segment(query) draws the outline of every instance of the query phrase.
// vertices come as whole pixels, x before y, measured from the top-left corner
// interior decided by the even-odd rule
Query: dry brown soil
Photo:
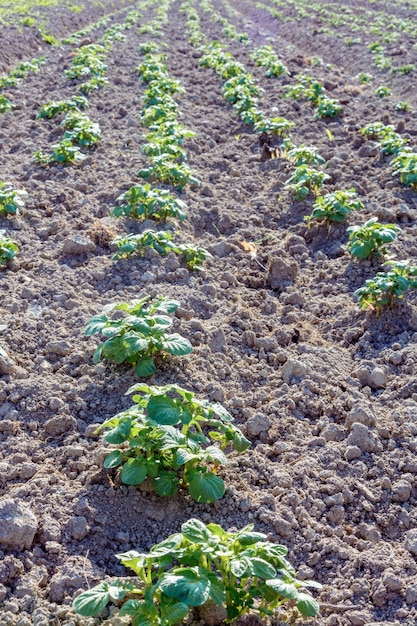
[[[199,53],[188,44],[183,15],[174,1],[164,33],[170,74],[180,79],[186,91],[179,99],[183,123],[198,134],[186,144],[190,164],[202,183],[181,193],[188,206],[188,219],[178,229],[180,238],[207,247],[213,255],[203,273],[191,273],[175,259],[155,255],[112,263],[109,239],[133,226],[108,217],[117,197],[138,180],[136,173],[147,161],[139,151],[145,137],[138,118],[144,87],[133,70],[140,62],[138,44],[146,38],[132,27],[125,42],[117,42],[108,58],[108,88],[91,96],[89,114],[102,128],[102,139],[80,168],[55,166],[45,169],[32,163],[32,153],[61,139],[60,123],[35,119],[41,104],[71,96],[75,88],[62,74],[70,63],[72,46],[49,47],[45,67],[9,93],[15,108],[0,118],[0,178],[28,191],[29,199],[17,218],[0,218],[0,226],[19,242],[20,252],[13,266],[0,274],[0,320],[6,327],[0,339],[10,358],[0,360],[0,498],[21,502],[35,515],[39,528],[29,548],[0,551],[0,623],[13,626],[95,624],[101,621],[75,617],[70,608],[74,593],[105,576],[126,574],[113,555],[134,548],[145,550],[179,528],[191,515],[232,529],[251,522],[273,540],[285,544],[300,575],[323,582],[320,617],[309,622],[322,626],[417,623],[416,509],[417,359],[417,299],[413,292],[378,317],[360,310],[351,294],[381,268],[379,262],[356,262],[346,253],[346,226],[306,226],[302,218],[311,211],[312,199],[295,203],[283,186],[292,169],[281,158],[260,163],[259,138],[250,127],[241,125],[223,98],[220,79],[210,70],[199,67]],[[416,195],[392,177],[388,159],[359,135],[363,124],[380,120],[393,124],[415,146],[417,97],[413,76],[388,76],[375,71],[365,44],[346,48],[342,39],[316,33],[313,22],[280,22],[240,0],[230,20],[253,39],[248,46],[228,40],[200,9],[201,29],[209,39],[222,39],[265,89],[260,104],[265,113],[285,116],[297,124],[291,136],[296,144],[315,145],[327,161],[328,191],[355,187],[366,208],[348,222],[360,223],[374,215],[403,228],[391,251],[399,260],[416,257]],[[118,485],[113,474],[100,469],[106,448],[94,426],[131,404],[124,392],[136,381],[131,369],[91,362],[96,340],[83,337],[86,322],[106,304],[160,293],[181,301],[174,329],[190,339],[195,351],[187,357],[167,360],[151,381],[156,385],[175,382],[211,400],[223,402],[252,442],[250,452],[232,458],[223,475],[229,487],[223,500],[213,505],[198,505],[185,494],[165,501],[144,490]],[[249,50],[269,40],[293,74],[310,70],[345,107],[341,118],[315,122],[309,104],[282,98],[283,80],[267,79],[248,57]],[[20,56],[12,40],[3,63],[9,70]],[[360,86],[355,75],[368,70],[376,76],[371,86]],[[394,90],[391,98],[376,98],[374,88],[387,83]],[[405,114],[393,110],[397,100],[408,100],[414,108]],[[416,61],[416,52],[404,40],[403,62]],[[242,249],[242,241],[256,244],[256,256]],[[89,240],[77,249],[74,236]],[[313,56],[323,58],[323,65],[312,65]],[[24,57],[40,54],[35,45]],[[226,14],[220,2],[215,9]]]

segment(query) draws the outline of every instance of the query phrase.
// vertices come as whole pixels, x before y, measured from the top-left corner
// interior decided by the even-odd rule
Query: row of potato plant
[[[322,588],[316,581],[300,581],[286,557],[287,548],[267,541],[266,535],[254,532],[252,524],[237,532],[228,532],[216,524],[205,525],[196,518],[182,524],[181,531],[154,546],[148,554],[132,551],[117,556],[125,566],[133,570],[138,577],[138,583],[123,579],[101,583],[75,598],[73,605],[76,612],[84,616],[98,615],[110,602],[117,602],[119,616],[129,616],[132,624],[167,625],[182,623],[192,611],[209,603],[223,608],[225,624],[250,611],[256,611],[262,616],[271,615],[282,605],[295,606],[302,615],[311,616],[318,614],[319,606],[306,590]],[[240,454],[249,448],[250,443],[233,423],[231,414],[220,404],[197,399],[194,393],[173,384],[160,387],[140,384],[130,388],[127,393],[133,393],[134,406],[106,421],[97,431],[104,430],[106,442],[117,446],[105,459],[104,466],[109,469],[117,468],[123,483],[137,486],[146,480],[158,496],[169,497],[175,495],[179,487],[187,489],[191,497],[198,502],[211,503],[225,494],[225,483],[216,470],[228,461],[225,452],[230,447]],[[146,296],[130,304],[109,305],[102,314],[92,319],[86,329],[86,335],[102,334],[105,338],[94,353],[94,363],[104,357],[118,363],[131,362],[140,378],[155,373],[156,363],[164,353],[179,356],[191,353],[192,345],[178,333],[167,334],[179,302],[159,296],[153,301]],[[140,217],[146,215],[142,193],[151,195],[150,216],[167,217],[173,211],[175,217],[184,218],[185,205],[166,190],[153,188],[149,185],[131,189],[121,200],[130,203],[134,195],[140,198],[134,208],[125,203],[113,209],[113,214],[130,215],[133,211]],[[159,74],[158,58],[147,58],[157,66],[144,62],[140,67],[142,77],[158,76],[146,82],[150,87],[173,86],[172,80],[165,73]],[[144,102],[150,104],[155,96],[159,105],[169,103],[168,111],[177,111],[170,91],[148,88]],[[169,158],[183,158],[181,141],[175,150],[168,152]],[[123,311],[125,317],[112,319],[112,312]],[[161,125],[173,120],[162,116]],[[145,105],[142,121],[148,111]]]
[[[45,62],[45,58],[44,56],[27,61],[21,62],[6,75],[0,77],[0,91],[7,90],[14,88],[22,83],[30,73],[38,73]],[[6,96],[2,93],[0,93],[0,113],[5,113],[12,109],[12,103],[9,97]]]

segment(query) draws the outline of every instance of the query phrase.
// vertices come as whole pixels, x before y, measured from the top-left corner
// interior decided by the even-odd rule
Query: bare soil
[[[144,87],[133,70],[140,62],[138,46],[145,38],[132,27],[125,42],[117,42],[108,58],[108,88],[90,96],[89,117],[100,124],[103,138],[79,168],[56,166],[45,169],[32,163],[32,152],[58,142],[62,133],[57,122],[35,119],[41,104],[73,96],[75,88],[63,75],[71,60],[71,46],[48,48],[46,66],[9,93],[15,108],[0,118],[0,177],[29,192],[26,207],[17,218],[0,218],[0,224],[20,245],[17,261],[0,275],[0,323],[7,326],[0,339],[11,360],[0,360],[0,505],[6,498],[23,503],[35,515],[39,528],[29,548],[0,551],[0,622],[11,626],[97,624],[100,620],[75,617],[70,607],[74,594],[104,577],[127,574],[113,555],[131,549],[147,550],[192,516],[234,529],[251,522],[273,540],[285,544],[300,576],[322,582],[320,617],[303,623],[327,626],[386,624],[414,625],[417,620],[416,512],[417,300],[413,292],[378,316],[361,311],[351,294],[382,267],[377,261],[355,262],[346,251],[346,225],[307,227],[302,217],[311,212],[312,199],[295,203],[283,186],[291,170],[282,158],[260,162],[259,136],[239,122],[221,95],[221,80],[210,70],[199,67],[199,54],[188,42],[179,2],[173,2],[164,35],[169,73],[180,79],[186,92],[178,99],[184,125],[198,134],[186,144],[189,162],[202,184],[179,194],[188,204],[188,220],[178,228],[180,238],[208,248],[213,255],[203,273],[191,273],[174,258],[155,255],[113,263],[109,240],[133,226],[108,217],[117,197],[138,180],[136,173],[147,162],[140,152],[145,132],[138,119]],[[316,33],[316,23],[277,21],[243,1],[235,2],[230,21],[249,34],[254,44],[226,41],[231,52],[251,71],[264,89],[260,105],[266,113],[284,116],[297,123],[291,136],[295,144],[314,145],[327,161],[328,191],[355,187],[366,208],[348,221],[359,224],[373,216],[401,225],[402,232],[390,250],[399,260],[416,257],[416,195],[392,177],[389,160],[362,139],[359,128],[373,121],[392,123],[415,145],[417,96],[410,77],[376,73],[365,45],[346,47],[342,39]],[[232,458],[223,475],[229,487],[224,499],[212,505],[198,505],[185,494],[164,501],[146,490],[118,485],[114,474],[100,469],[107,447],[93,433],[96,425],[132,404],[124,392],[137,380],[130,369],[90,361],[96,342],[83,336],[85,324],[107,304],[160,293],[181,301],[174,328],[192,341],[194,352],[187,357],[167,360],[151,380],[152,384],[178,383],[205,398],[223,403],[252,442],[250,452]],[[268,79],[249,59],[250,48],[270,40],[293,74],[310,70],[345,107],[340,119],[315,121],[310,104],[282,98],[284,79]],[[225,40],[219,27],[200,10],[202,30],[209,39]],[[11,38],[8,55],[0,58],[9,70],[21,55]],[[389,84],[394,95],[383,100],[372,94],[378,84]],[[355,74],[369,70],[376,76],[371,86],[359,85]],[[406,99],[414,107],[408,113],[395,112],[394,102]],[[404,41],[403,63],[416,61],[416,52]],[[70,245],[79,236],[89,241],[83,250]],[[257,254],[250,254],[243,242],[254,244]],[[323,65],[312,65],[315,56],[323,58]],[[35,46],[25,57],[38,56]],[[220,2],[215,9],[226,15]]]

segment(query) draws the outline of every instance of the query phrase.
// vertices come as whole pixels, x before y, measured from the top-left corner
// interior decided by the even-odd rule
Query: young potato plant
[[[284,139],[281,149],[284,155],[290,162],[296,166],[305,165],[321,165],[325,163],[325,159],[317,153],[317,148],[305,146],[296,146],[288,139]]]
[[[369,220],[362,225],[353,226],[348,228],[349,240],[347,247],[348,251],[354,256],[360,259],[364,259],[381,256],[387,254],[386,245],[390,243],[396,239],[397,235],[401,230],[397,225],[391,224],[382,224],[378,222],[378,218],[374,217]]]
[[[303,217],[310,227],[312,220],[326,221],[329,225],[333,222],[339,223],[345,220],[348,215],[354,210],[361,210],[364,206],[362,202],[357,199],[356,190],[352,188],[347,191],[339,190],[325,195],[317,197],[311,215]]]
[[[407,291],[411,289],[417,289],[417,266],[413,266],[407,261],[389,261],[385,264],[392,268],[386,272],[380,272],[372,279],[367,280],[364,286],[358,289],[353,294],[358,298],[360,307],[366,309],[370,309],[378,316],[382,307],[393,305],[396,298],[402,299]]]
[[[7,182],[0,182],[0,216],[5,215],[17,215],[18,209],[24,207],[24,200],[28,195],[26,191],[24,190],[13,189],[12,184]]]
[[[139,219],[167,220],[169,218],[176,218],[182,221],[186,218],[186,213],[187,205],[168,191],[153,187],[149,184],[132,186],[128,191],[120,195],[117,199],[119,206],[115,207],[110,213],[111,216],[116,217],[124,216]]]
[[[106,77],[96,76],[98,77],[94,77],[89,81],[85,82],[78,85],[78,91],[87,95],[94,91],[107,86],[109,81]]]
[[[97,615],[112,601],[122,605],[117,614],[131,617],[133,625],[168,626],[182,623],[189,616],[187,623],[193,622],[190,612],[210,602],[225,609],[227,625],[251,611],[263,617],[276,615],[277,609],[282,617],[282,609],[295,607],[302,616],[309,617],[317,615],[320,607],[307,590],[311,588],[319,590],[322,586],[313,580],[298,580],[294,569],[286,557],[288,552],[285,546],[269,542],[265,534],[254,531],[254,525],[249,525],[234,532],[229,532],[213,522],[207,525],[197,519],[190,519],[181,525],[181,532],[172,535],[160,543],[153,546],[148,554],[135,551],[117,555],[123,565],[133,570],[139,579],[137,584],[120,579],[108,583],[104,582],[78,596],[72,604],[75,612],[84,616]]]
[[[45,154],[41,151],[36,151],[33,156],[33,161],[38,164],[46,166],[56,163],[79,165],[86,157],[79,149],[78,147],[73,145],[72,141],[68,139],[63,139],[61,142],[52,146],[53,152],[50,154]]]
[[[393,125],[385,125],[380,122],[376,122],[367,125],[361,129],[361,134],[370,139],[379,139],[378,143],[382,154],[387,155],[399,154],[403,149],[408,140],[401,137],[394,129]]]
[[[316,104],[317,104],[320,98],[324,96],[324,88],[322,84],[308,75],[301,74],[297,76],[298,82],[294,85],[286,87],[283,94],[284,97],[290,97],[297,100],[304,99]]]
[[[395,111],[404,112],[410,111],[411,110],[411,106],[408,102],[404,101],[400,101],[396,103],[394,107]]]
[[[99,125],[91,121],[87,115],[79,111],[69,111],[61,124],[66,130],[64,134],[64,140],[68,140],[79,145],[81,147],[91,146],[97,143],[101,137],[101,131]]]
[[[18,251],[18,246],[17,242],[7,236],[5,230],[0,230],[0,269],[5,268],[16,255]]]
[[[1,94],[0,95],[0,113],[5,113],[10,110],[11,110],[12,106],[12,104],[8,98]]]
[[[258,121],[254,125],[254,130],[257,132],[265,133],[269,135],[274,135],[282,137],[287,137],[291,129],[295,126],[295,123],[291,122],[287,119],[282,117],[278,117],[268,118],[264,117]]]
[[[117,260],[121,258],[128,258],[134,254],[143,256],[148,248],[152,248],[162,256],[166,256],[171,252],[184,256],[184,259],[189,269],[194,270],[201,270],[203,262],[207,257],[211,257],[211,254],[206,250],[198,246],[193,246],[189,244],[177,244],[172,241],[172,234],[167,231],[160,231],[156,232],[150,229],[146,229],[140,234],[132,234],[118,237],[111,243],[118,247],[118,251],[113,255],[112,259]]]
[[[310,192],[316,195],[325,182],[330,179],[330,176],[323,172],[309,167],[308,165],[301,165],[296,167],[292,176],[288,180],[285,186],[294,194],[296,200],[300,201],[305,199]]]
[[[168,334],[167,330],[172,324],[171,314],[174,314],[179,306],[179,302],[165,298],[159,295],[154,301],[150,301],[150,295],[130,303],[110,304],[103,309],[103,313],[92,318],[85,329],[85,335],[90,336],[101,333],[107,339],[99,345],[93,356],[93,362],[98,363],[102,357],[117,364],[125,362],[134,365],[136,374],[140,377],[148,377],[154,374],[156,370],[154,358],[165,353],[176,356],[186,355],[192,352],[192,346],[188,340],[177,333]],[[113,320],[107,315],[115,311],[121,311],[126,315]]]
[[[148,478],[152,488],[160,496],[173,497],[180,487],[186,489],[196,502],[210,503],[223,497],[225,490],[224,480],[216,474],[219,464],[228,464],[224,451],[230,443],[237,452],[244,452],[251,444],[233,424],[233,419],[222,405],[197,400],[192,393],[174,384],[161,387],[152,387],[144,384],[130,388],[129,393],[135,393],[133,399],[136,405],[106,421],[97,431],[105,430],[105,441],[124,447],[111,451],[104,461],[104,467],[108,469],[119,468],[121,482],[130,485],[140,485]]]
[[[37,117],[42,119],[45,118],[50,119],[62,113],[66,113],[69,111],[73,111],[86,109],[89,106],[88,101],[85,97],[81,96],[72,96],[69,100],[56,102],[52,101],[42,106],[37,116]]]
[[[322,96],[318,98],[315,104],[315,112],[314,119],[324,118],[328,117],[333,118],[338,116],[341,112],[343,107],[336,99],[330,98],[326,96]]]
[[[394,175],[399,175],[401,184],[417,189],[417,154],[405,149],[397,155],[391,162],[394,169]]]
[[[285,65],[278,57],[274,51],[272,46],[268,45],[264,45],[255,50],[250,56],[255,63],[257,65],[265,68],[265,77],[278,77],[284,74],[287,75],[291,75],[288,69]]]
[[[385,86],[380,86],[375,92],[375,94],[377,97],[384,98],[392,95],[392,92],[390,88]]]
[[[104,62],[104,59],[107,53],[107,50],[105,46],[98,44],[90,44],[80,47],[73,59],[69,69],[65,71],[65,76],[69,79],[77,79],[89,77],[97,77],[102,76],[107,72],[107,67]]]
[[[158,156],[154,156],[152,160],[153,164],[147,168],[142,168],[138,173],[138,177],[155,182],[159,182],[173,185],[174,186],[181,190],[188,184],[200,185],[200,181],[194,176],[191,168],[185,163],[177,163],[172,161],[166,153]]]

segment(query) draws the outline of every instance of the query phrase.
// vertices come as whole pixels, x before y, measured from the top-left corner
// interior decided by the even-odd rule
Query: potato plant
[[[64,134],[64,140],[68,140],[82,147],[88,147],[97,143],[101,137],[101,131],[99,125],[91,121],[87,115],[79,111],[70,111],[67,114],[61,124],[66,130]]]
[[[71,98],[65,101],[53,101],[46,104],[42,106],[37,116],[39,118],[45,118],[50,119],[62,113],[66,113],[69,111],[73,111],[86,109],[89,106],[88,101],[85,97],[81,96],[72,96]]]
[[[290,162],[296,166],[305,165],[321,165],[325,163],[325,159],[317,153],[317,148],[305,146],[297,146],[290,141],[287,137],[283,142],[281,148],[282,153]]]
[[[398,175],[402,184],[417,189],[417,154],[405,149],[396,155],[391,162],[394,169],[394,175]]]
[[[5,215],[16,215],[19,209],[24,206],[24,199],[26,199],[28,195],[25,190],[13,189],[12,183],[6,182],[0,182],[0,216]]]
[[[168,191],[153,187],[149,184],[132,186],[128,191],[120,195],[117,199],[119,205],[113,209],[110,214],[114,217],[124,216],[139,219],[167,220],[169,218],[176,218],[183,221],[186,217],[186,213],[187,205]]]
[[[141,234],[131,234],[118,237],[111,243],[117,247],[118,251],[112,256],[113,260],[117,260],[123,258],[128,258],[133,255],[143,256],[148,248],[154,249],[160,256],[165,256],[172,252],[183,256],[188,268],[192,270],[201,270],[203,262],[207,257],[211,257],[210,253],[202,247],[185,244],[178,244],[172,241],[172,233],[165,231],[154,231],[150,229],[146,229]]]
[[[5,113],[10,110],[11,110],[12,106],[12,104],[10,100],[6,97],[4,95],[0,94],[0,113]]]
[[[209,601],[215,605],[224,607],[227,613],[225,623],[230,623],[251,611],[258,613],[261,617],[272,616],[282,607],[295,607],[302,617],[316,616],[320,607],[307,590],[311,588],[318,590],[322,586],[313,580],[298,580],[294,569],[286,557],[288,552],[285,546],[269,542],[265,534],[255,531],[252,524],[231,533],[214,523],[206,525],[198,519],[190,519],[181,525],[181,531],[154,545],[148,554],[132,551],[117,556],[123,565],[133,570],[138,577],[138,584],[121,579],[110,582],[102,582],[93,588],[84,592],[74,600],[73,607],[77,613],[87,617],[99,614],[111,602],[118,602],[118,616],[130,616],[134,625],[167,626],[180,623],[197,607],[202,607]]]
[[[18,251],[18,244],[12,239],[7,236],[5,230],[0,230],[0,269],[4,269],[15,257]]]
[[[392,306],[396,298],[402,299],[407,291],[411,289],[417,289],[417,266],[412,266],[408,260],[403,261],[387,261],[386,265],[392,268],[385,272],[379,272],[374,278],[366,280],[365,285],[354,292],[354,296],[358,298],[360,308],[369,309],[378,315],[383,307]]]
[[[143,385],[131,387],[128,393],[135,393],[133,399],[136,404],[125,411],[106,421],[97,431],[105,430],[105,441],[123,447],[111,451],[104,461],[104,467],[108,469],[119,468],[121,482],[130,485],[140,485],[147,479],[156,493],[164,497],[173,497],[181,487],[185,489],[196,502],[210,503],[223,497],[225,490],[224,480],[217,474],[218,465],[228,464],[224,451],[230,443],[235,451],[244,452],[251,444],[234,425],[232,416],[221,405],[197,400],[193,393],[174,384],[161,387]]]
[[[317,197],[312,213],[304,218],[309,227],[313,220],[325,221],[329,224],[336,222],[338,223],[344,221],[349,214],[354,210],[361,210],[364,206],[362,202],[357,199],[356,190],[352,188],[346,191],[338,190],[332,193]]]
[[[33,161],[38,164],[46,166],[56,163],[69,164],[79,164],[87,157],[79,149],[76,145],[75,147],[70,139],[64,139],[60,142],[52,146],[53,150],[51,154],[45,154],[41,151],[35,151],[33,157]]]
[[[181,190],[188,184],[200,185],[200,181],[194,176],[191,168],[185,163],[177,163],[172,161],[166,153],[158,156],[153,157],[153,163],[150,167],[139,170],[138,175],[141,178],[155,182],[170,184]]]
[[[356,225],[348,228],[349,240],[347,247],[348,251],[354,256],[360,259],[365,259],[385,255],[387,251],[385,246],[396,239],[397,235],[401,230],[397,225],[391,224],[382,224],[378,222],[378,218],[374,217],[369,220],[362,225]]]
[[[274,135],[282,137],[286,137],[295,125],[296,124],[283,117],[279,117],[267,118],[263,117],[263,118],[259,120],[254,123],[254,130],[257,132],[265,133],[269,135]]]
[[[274,51],[272,46],[268,45],[265,45],[260,47],[250,55],[255,64],[264,68],[265,68],[265,77],[278,77],[282,75],[291,75],[285,64],[280,60]]]
[[[338,116],[341,112],[343,107],[336,99],[330,98],[326,96],[321,96],[316,102],[314,119],[325,118],[333,118]]]
[[[316,195],[325,182],[330,179],[330,176],[323,172],[309,167],[308,165],[301,165],[296,167],[292,176],[288,180],[285,186],[294,194],[296,200],[300,201],[306,198],[310,192]]]
[[[170,334],[166,332],[172,324],[171,314],[174,314],[179,306],[179,302],[171,300],[159,295],[155,300],[151,301],[149,296],[127,303],[111,304],[104,307],[103,313],[92,318],[85,329],[85,336],[100,334],[107,338],[98,347],[93,356],[93,362],[98,363],[102,358],[118,364],[126,362],[134,366],[136,374],[140,377],[148,377],[155,373],[156,369],[154,358],[167,353],[171,355],[180,356],[192,353],[192,346],[188,340],[177,333]],[[112,320],[108,314],[120,311],[125,315]]]

